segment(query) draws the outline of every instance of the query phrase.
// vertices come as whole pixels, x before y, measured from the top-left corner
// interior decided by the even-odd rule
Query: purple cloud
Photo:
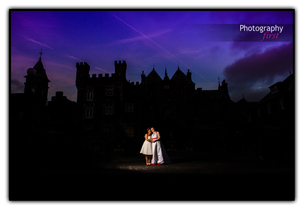
[[[27,69],[34,66],[39,58],[39,52],[42,48],[44,53],[42,57],[43,64],[51,81],[49,85],[49,98],[59,90],[63,91],[69,99],[76,100],[77,90],[75,86],[76,62],[83,61],[88,62],[91,66],[90,74],[108,73],[114,73],[114,60],[126,60],[128,66],[127,71],[127,80],[140,81],[140,75],[143,70],[147,73],[151,71],[154,63],[157,72],[163,77],[166,66],[168,74],[172,76],[179,65],[184,73],[189,69],[192,73],[192,77],[197,87],[217,89],[217,76],[223,77],[222,70],[229,64],[237,60],[241,56],[249,60],[252,55],[260,56],[266,50],[284,44],[280,42],[247,42],[249,37],[237,37],[245,34],[239,32],[239,24],[293,24],[293,11],[11,11],[11,79],[24,82]],[[232,78],[228,78],[230,94],[238,87]],[[248,90],[256,91],[264,82],[258,82],[253,84]],[[284,29],[284,33],[293,38],[293,31]],[[240,91],[234,95],[242,95],[242,89]],[[22,88],[13,92],[23,92]],[[234,67],[240,64],[235,62]],[[283,33],[278,37],[283,38]],[[260,38],[261,34],[255,34]]]
[[[261,92],[262,89],[267,90],[268,86],[275,82],[276,78],[281,77],[287,75],[289,71],[293,71],[293,43],[289,43],[267,49],[262,52],[255,52],[240,59],[225,68],[223,72],[226,80],[229,84],[230,93],[233,99],[233,93],[238,92],[241,90],[245,90],[242,92],[249,92],[253,94],[253,92],[264,94],[265,90]],[[263,95],[259,95],[260,98]]]

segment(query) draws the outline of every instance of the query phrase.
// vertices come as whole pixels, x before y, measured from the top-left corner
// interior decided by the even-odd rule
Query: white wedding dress
[[[172,163],[169,158],[163,144],[160,140],[155,141],[157,142],[152,143],[153,156],[152,157],[151,164],[165,164]],[[156,131],[153,135],[152,133],[152,139],[154,140],[158,138],[157,133]]]

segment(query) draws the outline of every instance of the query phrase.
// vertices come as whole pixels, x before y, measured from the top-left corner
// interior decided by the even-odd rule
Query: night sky
[[[243,94],[247,101],[258,101],[269,92],[268,87],[273,83],[284,80],[293,70],[293,32],[292,28],[294,23],[292,11],[11,11],[11,93],[22,93],[24,89],[25,76],[28,68],[34,67],[39,58],[39,52],[43,49],[42,61],[50,81],[49,86],[48,101],[58,91],[62,91],[72,101],[77,101],[77,90],[75,84],[77,62],[87,62],[91,67],[90,74],[97,74],[114,73],[114,60],[125,60],[127,64],[127,80],[133,82],[140,81],[140,75],[143,70],[147,76],[155,64],[155,69],[162,78],[165,76],[165,68],[167,68],[169,78],[171,78],[179,66],[185,74],[189,68],[192,73],[192,79],[198,88],[209,90],[217,90],[218,78],[227,80],[230,97],[235,102],[241,99]],[[264,33],[240,31],[240,23],[247,26],[284,26],[283,31],[274,39],[270,38],[262,41]],[[277,30],[271,34],[277,34]]]

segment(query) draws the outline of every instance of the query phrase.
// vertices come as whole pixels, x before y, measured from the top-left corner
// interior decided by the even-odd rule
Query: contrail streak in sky
[[[101,68],[97,67],[94,68],[104,72],[109,73],[110,73],[110,72]]]
[[[185,63],[177,58],[176,56],[171,53],[163,47],[147,36],[138,30],[127,23],[115,15],[113,13],[109,12],[110,14],[123,23],[129,27],[143,36],[152,42],[160,48],[176,59],[181,63],[182,63],[189,68],[190,68],[197,74],[204,79],[207,80],[206,78],[205,78],[197,72],[190,67],[190,66]]]
[[[51,49],[55,49],[45,44],[38,41],[34,40],[30,38],[25,37],[26,39],[32,42],[40,45]]]

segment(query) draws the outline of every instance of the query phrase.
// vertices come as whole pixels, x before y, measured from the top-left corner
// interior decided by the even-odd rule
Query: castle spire
[[[39,60],[41,60],[41,55],[43,54],[42,49],[42,47],[40,53],[39,51],[40,56]]]
[[[166,84],[168,84],[170,80],[167,73],[167,69],[165,66],[165,76],[163,80],[165,83]]]

